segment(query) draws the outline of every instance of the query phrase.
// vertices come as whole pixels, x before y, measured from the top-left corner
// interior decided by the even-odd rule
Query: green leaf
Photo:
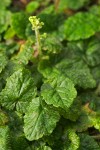
[[[0,109],[0,126],[2,126],[7,124],[9,120],[7,114],[3,111]]]
[[[22,134],[17,134],[13,133],[11,139],[12,145],[12,149],[15,150],[31,150],[31,149],[27,147],[29,146],[27,141],[23,135],[22,136],[23,132]]]
[[[45,53],[50,54],[51,53],[52,54],[56,54],[61,52],[63,48],[62,45],[58,39],[52,36],[49,36],[51,37],[47,37],[44,41],[43,39],[42,46],[43,44],[42,48]]]
[[[94,111],[89,107],[89,103],[87,102],[88,103],[84,106],[82,106],[84,107],[80,109],[82,109],[81,114],[77,121],[76,121],[74,125],[73,123],[75,130],[77,130],[79,132],[86,131],[89,127],[93,127],[94,125],[94,128],[99,130],[100,132],[100,113]]]
[[[61,62],[56,65],[57,69],[61,71],[62,74],[66,76],[72,80],[74,84],[86,89],[87,88],[94,88],[96,85],[96,83],[94,79],[93,78],[92,74],[91,74],[89,69],[88,67],[82,60],[78,59],[70,59],[72,60],[68,59],[63,59]]]
[[[4,70],[2,71],[1,76],[6,82],[6,80],[7,78],[11,76],[14,72],[19,70],[21,68],[22,69],[23,68],[23,64],[17,63],[15,63],[17,62],[13,60],[9,60]],[[10,48],[10,50],[11,50],[11,49]]]
[[[4,69],[7,64],[8,60],[7,56],[4,54],[6,53],[0,52],[0,73],[1,73],[3,69]]]
[[[49,59],[44,59],[40,61],[39,60],[38,66],[38,70],[43,76],[43,77],[48,79],[59,75],[60,74],[59,70],[58,70],[55,68],[53,68],[51,62],[50,63]],[[47,55],[47,57],[48,57],[48,56]]]
[[[10,39],[14,37],[15,33],[14,29],[10,27],[10,29],[9,27],[4,36],[5,39]]]
[[[54,4],[49,5],[48,7],[44,8],[40,14],[50,14],[54,13]],[[46,1],[45,0],[45,2],[46,2]],[[47,3],[48,3],[48,2],[47,1]]]
[[[93,38],[88,42],[86,50],[86,55],[87,63],[91,66],[93,67],[99,65],[100,63],[99,54],[100,56],[100,50],[99,52],[100,44],[100,39],[95,37]]]
[[[33,2],[29,2],[26,7],[26,12],[31,13],[35,12],[39,6],[39,2],[35,1],[31,1]]]
[[[11,26],[16,34],[19,38],[26,39],[25,33],[26,27],[28,23],[28,18],[26,14],[27,13],[21,12],[16,12],[18,13],[14,13],[12,16],[12,22]]]
[[[67,43],[67,58],[74,59],[72,58],[77,58],[84,59],[84,55],[86,47],[85,41],[80,40],[78,41],[71,41]]]
[[[69,40],[69,41],[82,39],[86,39],[92,36],[97,32],[100,31],[100,25],[99,27],[100,22],[100,18],[98,16],[91,13],[85,12],[84,13],[80,12],[81,13],[76,13],[76,14],[68,18],[60,28],[60,32],[64,35],[65,39]]]
[[[54,108],[43,103],[41,98],[37,97],[38,98],[34,98],[30,104],[26,113],[25,112],[24,121],[24,130],[26,138],[30,141],[35,140],[36,140],[43,137],[44,135],[48,135],[52,133],[52,132],[56,126],[56,124],[59,120],[60,118],[59,114]]]
[[[90,136],[86,134],[79,134],[80,140],[80,148],[77,150],[100,150],[100,148],[96,141]]]
[[[93,127],[93,121],[91,119],[91,113],[89,116],[89,114],[84,108],[80,108],[82,109],[80,113],[81,113],[79,117],[73,125],[74,129],[79,132],[86,131],[89,127]]]
[[[19,70],[15,72],[8,78],[7,77],[7,82],[5,88],[1,91],[0,96],[0,100],[1,98],[0,102],[4,107],[10,110],[15,108],[15,106],[17,110],[23,112],[25,111],[28,104],[32,99],[33,98],[36,96],[36,89],[34,85],[34,81],[29,71],[24,69],[19,69]]]
[[[100,131],[100,113],[95,113],[95,114],[90,116],[92,117],[90,118],[93,123],[94,128]]]
[[[63,117],[70,120],[74,121],[78,120],[79,117],[81,113],[81,103],[79,99],[77,98],[76,98],[70,108],[66,111],[65,111],[61,109],[60,112]]]
[[[13,58],[18,61],[18,63],[26,65],[26,63],[27,65],[29,61],[33,55],[34,51],[34,49],[32,47],[32,43],[28,41],[26,43],[21,45],[19,53]]]
[[[100,17],[100,4],[98,5],[92,5],[89,10],[90,12],[96,15],[99,15]]]
[[[65,142],[64,143],[64,150],[77,150],[79,148],[80,142],[79,136],[77,135],[73,129],[66,129],[68,130],[63,132],[65,132],[63,136]]]
[[[3,9],[9,6],[11,2],[11,0],[4,0],[0,2],[0,8]]]
[[[1,126],[0,129],[0,150],[13,150],[11,148],[10,135],[10,131],[8,127],[9,126]]]
[[[79,95],[79,98],[84,106],[85,104],[86,106],[87,102],[90,108],[91,109],[96,112],[100,112],[100,103],[99,96],[96,95],[96,92],[98,92],[99,89],[97,89],[97,91],[93,92],[94,91],[88,92],[90,91],[82,93]],[[99,87],[98,86],[98,88],[99,88]],[[97,93],[97,94],[98,94],[99,93]]]
[[[35,140],[31,143],[33,144],[31,146],[30,144],[31,150],[50,150],[52,149],[48,146],[50,145],[47,145],[46,141],[42,140],[44,139],[38,139],[40,140]]]
[[[6,10],[0,10],[0,33],[2,33],[7,30],[7,29],[10,24],[11,18],[11,12]]]
[[[51,33],[51,32],[56,30],[56,32],[58,28],[62,23],[64,19],[64,17],[60,14],[56,14],[53,12],[49,12],[51,13],[43,13],[39,14],[38,18],[39,17],[44,23],[44,27],[43,25],[42,30],[43,32],[47,32]]]
[[[87,5],[88,4],[90,0],[75,0],[77,1],[71,0],[60,0],[58,7],[58,11],[62,12],[63,11],[69,8],[70,9],[76,10]]]
[[[52,150],[50,147],[46,146],[42,146],[42,147],[35,149],[38,150]]]
[[[41,89],[41,94],[43,98],[47,104],[51,104],[56,107],[60,107],[64,109],[66,112],[70,106],[71,106],[73,102],[75,97],[76,97],[77,93],[74,87],[74,85],[71,80],[61,75],[60,76],[54,77],[52,77],[46,81],[43,85]]]
[[[100,83],[100,66],[99,65],[93,68],[92,67],[92,72],[94,79],[98,82],[96,83]]]

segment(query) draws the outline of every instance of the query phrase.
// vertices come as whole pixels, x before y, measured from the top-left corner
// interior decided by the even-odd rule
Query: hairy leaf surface
[[[64,34],[65,38],[70,41],[74,40],[85,39],[86,39],[92,36],[97,32],[100,31],[100,25],[99,27],[100,22],[100,18],[98,16],[91,13],[86,13],[88,12],[83,13],[81,12],[79,13],[78,13],[68,18],[65,22],[61,27],[60,29],[62,34]]]
[[[12,16],[12,24],[11,25],[18,37],[25,39],[26,38],[25,34],[25,30],[28,22],[28,19],[26,13],[22,12],[16,12],[18,13],[14,13]]]
[[[64,150],[77,150],[78,149],[80,144],[80,140],[78,136],[73,129],[69,129],[66,131],[65,132],[63,136],[65,137],[63,137],[65,141],[64,144]],[[68,138],[68,139],[67,140],[67,138]]]
[[[1,91],[0,96],[0,102],[2,105],[3,106],[8,109],[14,109],[16,106],[16,109],[23,112],[24,110],[25,112],[24,108],[25,110],[29,102],[30,101],[35,97],[36,93],[36,89],[34,85],[34,81],[29,71],[24,69],[19,69],[19,70],[15,72],[8,78],[7,79],[7,83],[4,89]]]
[[[94,79],[93,78],[92,74],[91,74],[89,69],[88,67],[82,60],[78,59],[69,60],[71,59],[69,59],[65,59],[63,60],[59,63],[56,65],[59,70],[66,76],[70,78],[74,83],[74,84],[79,86],[83,88],[92,88],[96,86],[96,83]]]
[[[4,53],[0,53],[0,73],[1,73],[3,69],[4,69],[7,64],[8,60],[6,55]]]
[[[13,150],[11,149],[10,136],[10,131],[8,126],[1,126],[0,129],[0,150]]]
[[[79,150],[100,150],[100,148],[96,141],[90,136],[86,134],[82,134],[78,135],[80,136],[80,144],[81,142]]]
[[[60,107],[64,109],[65,111],[68,110],[68,109],[72,104],[74,100],[75,96],[76,98],[77,93],[74,87],[74,85],[71,80],[63,76],[59,76],[57,77],[48,79],[44,84],[42,87],[41,92],[41,96],[42,94],[43,98],[47,104],[51,104],[56,107]]]
[[[53,131],[56,126],[56,124],[59,120],[60,118],[59,114],[54,108],[43,103],[41,98],[37,97],[38,98],[34,98],[30,104],[28,108],[28,110],[25,114],[24,119],[24,130],[26,138],[30,141],[35,140],[36,140],[43,137],[45,135],[49,135]]]
[[[0,13],[0,34],[4,32],[8,27],[10,25],[11,17],[11,12],[7,10],[2,10],[1,8]]]

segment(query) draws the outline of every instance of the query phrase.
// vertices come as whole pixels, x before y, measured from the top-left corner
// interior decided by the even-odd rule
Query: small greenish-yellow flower
[[[43,33],[40,38],[43,39],[47,37],[47,33]]]
[[[42,22],[40,22],[40,18],[38,18],[35,16],[30,16],[29,19],[30,23],[31,21],[32,26],[32,30],[43,28],[41,27],[45,24]]]

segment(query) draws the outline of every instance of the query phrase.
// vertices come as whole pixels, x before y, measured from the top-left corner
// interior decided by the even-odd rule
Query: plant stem
[[[35,30],[36,40],[37,48],[40,56],[42,54],[41,47],[41,43],[39,30],[37,28]]]

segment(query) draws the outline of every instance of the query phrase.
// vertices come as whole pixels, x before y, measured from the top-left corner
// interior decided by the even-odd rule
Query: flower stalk
[[[32,30],[36,31],[35,32],[36,38],[36,43],[38,51],[39,51],[39,55],[42,55],[41,44],[41,36],[39,30],[40,29],[41,29],[44,24],[43,22],[40,22],[40,18],[38,18],[35,16],[30,16],[29,19],[30,23],[31,21],[32,26]]]

